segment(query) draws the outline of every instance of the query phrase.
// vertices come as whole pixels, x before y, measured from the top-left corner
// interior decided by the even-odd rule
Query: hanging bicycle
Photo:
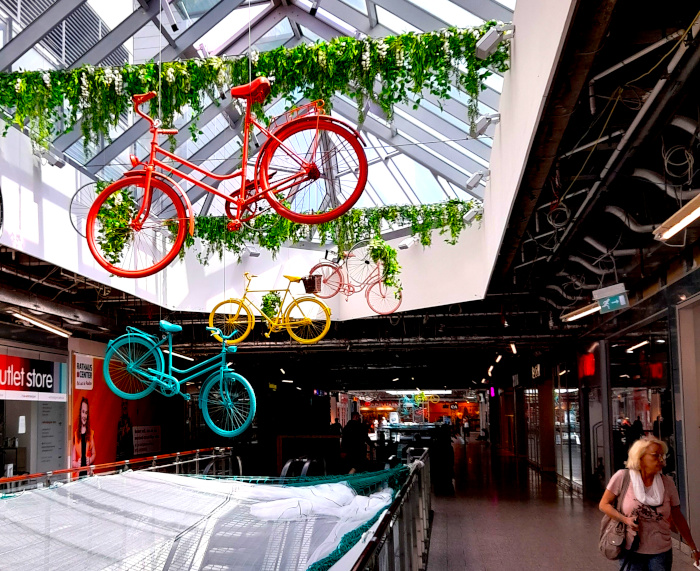
[[[322,279],[321,291],[316,295],[325,299],[330,298],[341,292],[347,297],[366,289],[365,295],[368,306],[377,314],[386,315],[393,313],[400,307],[402,300],[402,292],[393,286],[388,286],[383,283],[381,265],[372,261],[369,250],[369,240],[364,240],[355,244],[349,251],[344,253],[342,263],[325,259],[314,266],[310,271],[310,275],[320,275]]]
[[[226,341],[233,333],[227,337],[219,329],[211,327],[207,328],[216,338],[222,340],[222,349],[219,355],[201,362],[187,369],[177,369],[172,364],[172,335],[182,330],[181,326],[160,320],[160,329],[166,333],[160,338],[133,327],[127,327],[127,333],[108,343],[103,368],[105,382],[115,394],[125,399],[135,400],[146,396],[155,390],[166,396],[180,395],[190,401],[190,395],[181,391],[182,384],[200,376],[211,373],[203,384],[199,394],[199,405],[206,423],[216,434],[227,437],[234,437],[244,432],[251,424],[256,412],[256,399],[252,388],[246,379],[229,369],[226,360],[227,353],[236,351],[237,347],[228,347]],[[161,347],[167,339],[168,352],[166,362]],[[179,380],[175,375],[187,375]]]
[[[264,201],[281,216],[298,223],[317,224],[333,220],[348,211],[360,197],[367,181],[368,167],[361,136],[348,124],[324,113],[323,101],[314,101],[275,118],[269,129],[259,122],[251,111],[252,103],[264,103],[270,92],[270,81],[261,76],[251,83],[232,88],[231,96],[246,100],[243,138],[241,150],[243,168],[228,175],[218,175],[177,156],[158,145],[158,135],[176,135],[177,129],[160,129],[159,124],[140,110],[139,106],[156,97],[156,92],[133,96],[135,112],[150,123],[151,150],[145,163],[132,155],[130,159],[134,168],[101,192],[88,213],[86,235],[90,251],[100,265],[115,276],[136,278],[151,275],[163,269],[176,257],[182,246],[187,232],[194,233],[194,214],[188,196],[173,178],[154,169],[159,168],[229,202],[229,231],[236,231],[259,215]],[[267,137],[255,161],[252,179],[248,178],[248,150],[252,127],[256,127]],[[222,181],[240,177],[240,187],[228,196],[189,173],[193,171],[213,180]],[[157,154],[186,167],[188,173],[161,161]]]
[[[268,330],[264,335],[269,338],[270,334],[286,328],[291,337],[302,344],[312,344],[321,340],[329,330],[331,322],[331,311],[326,304],[312,295],[296,297],[290,291],[291,284],[300,282],[305,278],[293,276],[284,276],[289,282],[286,289],[262,290],[250,290],[251,280],[257,276],[245,272],[246,285],[243,299],[234,298],[221,302],[214,307],[209,316],[209,327],[217,327],[228,336],[226,343],[231,344],[240,343],[249,335],[255,325],[254,307],[267,323]],[[284,292],[284,296],[277,296],[273,311],[264,311],[252,302],[248,295],[252,292]],[[314,291],[315,279],[313,285],[307,288],[307,293]],[[286,306],[288,295],[292,300]],[[224,338],[214,335],[220,342]]]

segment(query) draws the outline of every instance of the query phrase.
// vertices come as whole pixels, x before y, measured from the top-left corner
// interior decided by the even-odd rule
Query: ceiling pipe
[[[560,287],[556,285],[551,284],[544,287],[557,292],[560,296],[569,301],[584,301],[588,299],[587,297],[583,296],[573,296],[568,294]]]
[[[601,253],[605,255],[611,255],[617,257],[638,255],[639,251],[638,249],[622,249],[610,250],[606,247],[600,242],[590,236],[585,236],[584,241],[592,246]]]
[[[698,133],[698,123],[694,120],[684,116],[676,116],[671,120],[670,125],[675,126],[681,129],[698,138],[700,138],[700,133]]]
[[[634,218],[621,208],[613,205],[606,206],[604,211],[617,217],[631,230],[637,233],[650,233],[658,226],[654,224],[644,225],[639,224]]]
[[[676,190],[676,186],[668,184],[661,175],[653,171],[646,169],[635,169],[632,174],[633,177],[645,180],[653,184],[672,198],[686,201],[691,199],[700,194],[700,189],[684,190]]]
[[[589,284],[585,283],[582,278],[575,277],[570,275],[564,271],[561,271],[556,274],[557,277],[564,277],[572,280],[571,284],[572,283],[576,289],[590,290],[594,290],[599,289],[604,286],[597,284]]]
[[[598,144],[619,136],[624,135],[625,131],[621,129],[612,133],[575,148],[559,157],[561,159],[566,158],[581,151],[585,150],[594,146]]]
[[[557,309],[562,311],[567,310],[571,308],[571,306],[562,306],[556,303],[548,298],[543,296],[539,296],[539,299],[549,304]]]
[[[591,272],[601,276],[609,275],[615,272],[615,268],[606,269],[600,268],[591,264],[586,260],[575,255],[570,255],[568,259],[572,262],[578,263],[579,264]]]

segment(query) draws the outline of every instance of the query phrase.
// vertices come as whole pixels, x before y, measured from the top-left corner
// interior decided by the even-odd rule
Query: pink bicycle
[[[381,265],[372,261],[369,250],[369,240],[363,240],[354,245],[350,251],[344,253],[342,265],[339,261],[322,260],[311,269],[310,274],[322,276],[321,290],[315,294],[322,299],[330,298],[341,292],[346,296],[346,301],[349,296],[364,290],[368,306],[375,312],[381,315],[388,315],[398,310],[402,301],[402,292],[392,286],[386,286],[382,280]]]

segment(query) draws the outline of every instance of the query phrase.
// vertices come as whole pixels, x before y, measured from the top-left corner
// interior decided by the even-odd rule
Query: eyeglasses
[[[649,455],[656,458],[661,461],[663,461],[667,458],[668,454],[658,453],[646,453]]]

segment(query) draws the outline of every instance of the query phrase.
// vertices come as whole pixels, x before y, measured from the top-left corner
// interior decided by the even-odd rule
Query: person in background
[[[661,474],[668,450],[667,445],[656,437],[638,439],[630,448],[626,464],[630,481],[619,513],[615,507],[623,486],[626,470],[620,470],[613,475],[599,504],[599,509],[615,521],[624,523],[626,527],[626,540],[620,560],[620,568],[629,571],[672,571],[671,523],[675,526],[684,540],[691,548],[691,554],[696,564],[700,565],[700,556],[686,520],[681,511],[678,492],[672,479]]]
[[[662,436],[661,432],[663,421],[662,415],[658,415],[656,419],[653,424],[653,435],[657,438],[661,438]]]
[[[128,402],[124,399],[122,399],[121,408],[122,414],[118,422],[117,433],[117,444],[116,461],[131,459],[134,454],[133,442],[132,425],[128,412]]]
[[[357,412],[353,412],[342,433],[341,449],[349,469],[349,473],[354,473],[363,470],[367,461],[367,444],[372,448],[373,444],[369,437],[367,424],[362,423],[360,414]]]
[[[342,426],[338,417],[336,417],[334,423],[330,425],[330,433],[334,435],[341,435],[342,433]]]
[[[634,440],[636,441],[644,436],[644,431],[643,424],[639,415],[636,419],[632,424]]]
[[[76,468],[93,465],[96,457],[96,452],[94,438],[94,431],[90,429],[90,420],[88,398],[82,397],[79,412],[73,437],[72,467]]]
[[[465,414],[463,421],[463,425],[464,435],[465,440],[468,441],[470,436],[470,423],[468,418]]]

